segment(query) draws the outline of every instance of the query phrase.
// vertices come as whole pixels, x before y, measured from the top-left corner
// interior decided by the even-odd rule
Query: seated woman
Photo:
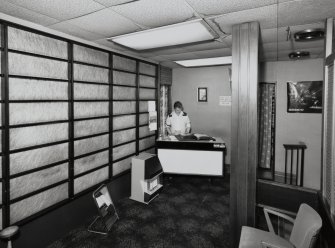
[[[189,133],[191,129],[191,125],[190,120],[187,114],[188,113],[183,112],[183,106],[181,102],[177,100],[174,104],[174,111],[169,115],[168,116],[166,121],[167,131],[169,135],[174,135],[187,134]]]

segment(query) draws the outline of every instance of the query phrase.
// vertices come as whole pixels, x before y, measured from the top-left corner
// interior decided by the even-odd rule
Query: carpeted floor
[[[221,179],[216,178],[212,183],[205,177],[175,177],[165,182],[164,188],[161,194],[148,205],[143,204],[127,199],[123,199],[115,205],[120,218],[115,224],[110,232],[107,236],[88,232],[84,226],[72,231],[66,236],[50,245],[48,248],[142,248],[208,248],[217,247],[224,248],[230,246],[229,225],[229,178]]]

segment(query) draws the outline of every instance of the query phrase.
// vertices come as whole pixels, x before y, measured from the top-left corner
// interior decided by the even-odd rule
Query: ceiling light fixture
[[[160,27],[137,32],[118,36],[110,38],[108,40],[116,43],[123,46],[137,50],[143,50],[152,49],[183,44],[198,42],[204,41],[213,40],[219,37],[209,26],[208,24],[201,19],[170,25]]]
[[[229,56],[225,57],[217,57],[211,58],[197,59],[187,60],[173,61],[176,63],[185,67],[197,67],[208,66],[221,65],[225,65],[232,64],[232,56]]]
[[[294,36],[295,41],[309,41],[323,39],[324,37],[324,30],[322,29],[318,29],[314,28],[316,29],[308,29],[301,31],[295,33]]]
[[[305,58],[310,56],[310,52],[306,51],[298,51],[296,52],[292,52],[288,55],[290,59],[298,59]]]

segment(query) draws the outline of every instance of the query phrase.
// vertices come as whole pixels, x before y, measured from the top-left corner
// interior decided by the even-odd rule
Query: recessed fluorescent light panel
[[[173,61],[176,63],[185,67],[197,67],[206,66],[223,65],[232,64],[232,56],[228,56],[226,57],[216,57],[212,58],[196,59],[189,60]]]
[[[142,31],[114,37],[107,39],[121,45],[127,47],[137,50],[144,50],[178,45],[191,43],[212,40],[219,37],[202,19],[190,21],[161,27]]]

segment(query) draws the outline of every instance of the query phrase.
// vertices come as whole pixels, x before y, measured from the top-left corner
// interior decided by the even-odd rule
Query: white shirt
[[[172,112],[167,118],[166,122],[166,126],[171,128],[171,131],[172,133],[179,132],[182,134],[184,134],[186,130],[186,129],[191,127],[190,120],[187,114],[182,111],[178,116],[175,112]]]

